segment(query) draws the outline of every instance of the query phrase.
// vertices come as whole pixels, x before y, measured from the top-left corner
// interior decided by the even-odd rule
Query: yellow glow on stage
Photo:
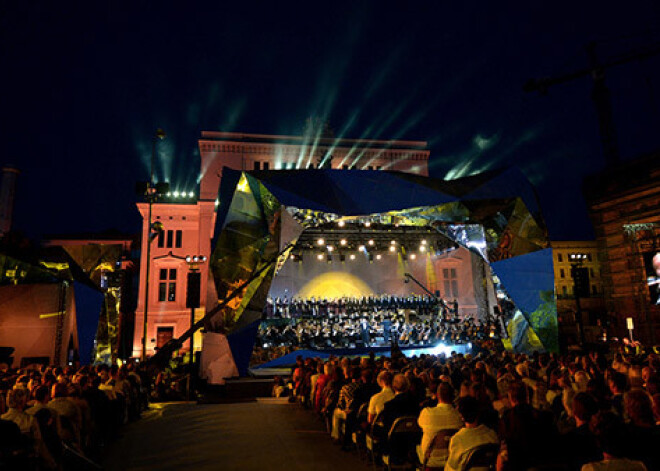
[[[373,291],[364,281],[352,274],[345,272],[335,272],[324,273],[307,282],[299,292],[297,296],[302,298],[319,297],[333,298],[345,296],[353,296],[357,297],[370,295]]]

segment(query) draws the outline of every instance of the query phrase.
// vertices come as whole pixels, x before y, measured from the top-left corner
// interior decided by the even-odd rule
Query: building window
[[[560,270],[560,278],[564,279],[565,277],[565,272],[563,268],[561,269]]]
[[[173,243],[174,231],[172,230],[168,230],[167,233],[167,239],[166,246],[167,248],[171,248],[173,247]]]
[[[181,248],[182,246],[182,230],[176,230],[175,244],[175,248]]]
[[[342,169],[346,170],[350,168],[349,167],[347,164],[343,164],[345,165],[342,165]]]
[[[596,285],[592,285],[592,293],[593,295],[597,295],[598,293],[597,287]]]
[[[567,288],[566,286],[562,286],[562,294],[565,296],[567,296],[568,292],[567,293]]]
[[[254,161],[253,164],[253,169],[256,170],[260,170],[260,162],[258,161]]]
[[[591,253],[588,253],[587,255],[587,259],[590,263],[592,261],[592,257]]]
[[[158,235],[158,246],[159,248],[163,248],[165,243],[165,233],[164,231],[160,231]]]
[[[445,297],[449,299],[451,298],[455,299],[459,297],[458,284],[457,277],[457,273],[455,268],[443,268],[444,285]]]
[[[265,161],[264,163],[263,161],[263,170],[269,170],[269,162]]]
[[[563,257],[561,253],[559,253],[558,252],[557,257],[558,262],[563,262]]]
[[[159,278],[158,301],[161,302],[172,302],[176,301],[176,286],[177,270],[174,268],[161,268],[159,271]]]

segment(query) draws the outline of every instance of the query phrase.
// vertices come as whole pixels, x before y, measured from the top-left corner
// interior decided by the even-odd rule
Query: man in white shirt
[[[381,392],[374,395],[370,400],[368,408],[368,421],[371,425],[378,413],[382,411],[386,402],[392,399],[395,395],[392,389],[392,384],[393,376],[391,372],[385,370],[378,375],[377,380],[378,385],[382,388]]]
[[[491,444],[499,444],[499,439],[495,432],[484,425],[479,425],[477,420],[479,408],[479,405],[476,399],[470,396],[459,398],[458,405],[458,410],[465,424],[452,438],[449,445],[449,455],[445,467],[445,471],[463,471],[472,450],[482,445]]]
[[[430,407],[423,409],[419,416],[418,423],[423,432],[421,444],[418,448],[418,454],[420,462],[424,463],[424,458],[428,449],[437,433],[442,430],[457,430],[463,427],[463,422],[460,415],[453,406],[454,394],[454,389],[449,383],[441,382],[438,387],[437,391],[438,403],[436,407]],[[433,454],[426,465],[433,467],[443,466],[448,456],[440,454]]]

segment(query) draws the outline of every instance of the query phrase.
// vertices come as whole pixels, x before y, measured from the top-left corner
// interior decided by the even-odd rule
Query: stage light
[[[194,192],[190,191],[188,194],[188,195],[190,198],[194,197]]]
[[[377,254],[376,257],[377,260],[380,260],[382,258],[381,254]]]
[[[371,226],[371,222],[368,221],[364,223],[365,228],[366,227],[370,227]]]
[[[394,240],[393,240],[389,243],[393,246],[396,245],[396,241]]]
[[[179,197],[179,193],[178,191],[174,191],[173,194],[174,197],[177,198]]]
[[[396,251],[396,247],[393,245],[391,245],[389,249],[390,252],[394,252]]]
[[[416,255],[417,254],[413,253],[410,255],[410,259],[412,259],[412,260],[416,259]]]
[[[322,244],[323,246],[325,242],[323,238],[319,238],[317,241],[317,244],[321,246]]]
[[[419,251],[421,252],[425,252],[426,250],[426,246],[423,245],[419,247]]]
[[[356,257],[355,254],[350,254],[349,258],[352,260],[355,260]]]
[[[426,239],[422,239],[424,240],[421,240],[421,244],[424,245],[428,244],[427,243]]]
[[[328,245],[327,248],[328,252],[332,252],[334,249],[334,247],[330,245]]]
[[[365,251],[366,249],[364,245],[359,245],[358,250],[361,251]]]
[[[341,220],[338,222],[338,226],[340,227],[344,227],[345,225],[345,221]]]
[[[340,241],[340,245],[345,246],[347,244],[347,240],[345,239],[341,239]]]
[[[318,260],[321,261],[324,259],[324,255],[322,254],[318,254],[317,257]]]
[[[374,246],[375,243],[373,239],[371,239],[368,241],[368,245],[370,246]]]

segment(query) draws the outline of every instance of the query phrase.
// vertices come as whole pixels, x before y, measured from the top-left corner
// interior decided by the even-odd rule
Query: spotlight
[[[173,194],[174,197],[177,198],[179,197],[179,193],[178,191],[174,191]]]
[[[327,248],[328,252],[332,252],[334,249],[334,247],[330,245],[328,245]]]
[[[410,259],[412,259],[412,260],[416,259],[416,255],[417,254],[413,253],[410,255]]]
[[[321,246],[322,244],[323,246],[325,242],[323,238],[319,238],[317,241],[317,244]]]
[[[393,246],[396,245],[396,241],[394,240],[393,240],[389,243]]]
[[[376,257],[377,260],[381,260],[382,257],[381,254],[377,254]]]
[[[368,245],[371,246],[373,246],[375,242],[373,241],[375,240],[371,239],[368,241]]]
[[[347,244],[347,240],[345,239],[341,239],[340,241],[340,245],[345,246]]]
[[[419,251],[421,252],[425,252],[426,251],[426,247],[427,246],[423,245],[419,247]]]
[[[321,261],[324,259],[324,255],[322,254],[318,254],[317,257],[318,260]]]
[[[421,245],[425,245],[427,244],[427,240],[426,239],[422,239],[421,241]]]
[[[394,252],[396,251],[396,247],[393,245],[391,245],[389,249],[390,252]]]
[[[350,258],[351,260],[355,260],[356,257],[355,254],[350,254]]]
[[[366,249],[364,245],[359,245],[358,250],[361,251],[365,251]]]
[[[368,221],[364,223],[365,228],[366,227],[370,227],[371,226],[371,222]]]
[[[188,194],[188,195],[190,198],[194,197],[194,192],[190,191]]]
[[[345,221],[341,220],[338,222],[338,226],[340,227],[344,227],[345,225]]]

